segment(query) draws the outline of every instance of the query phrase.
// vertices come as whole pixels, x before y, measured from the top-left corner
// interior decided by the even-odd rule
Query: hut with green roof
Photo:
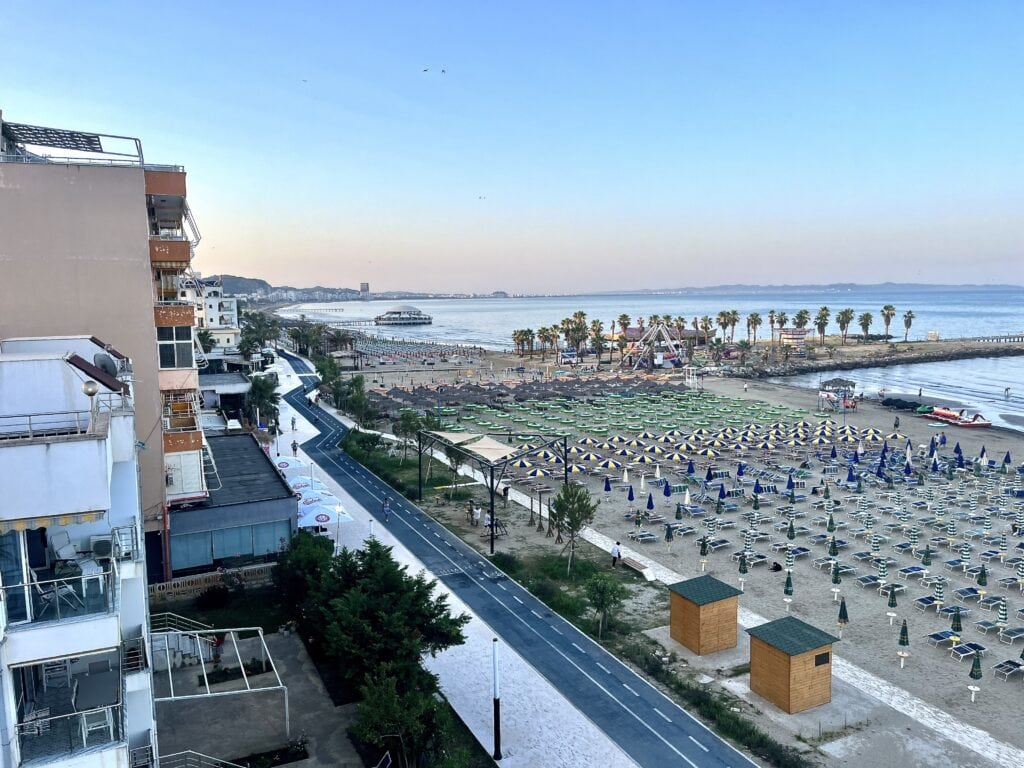
[[[703,655],[735,647],[737,643],[738,597],[741,591],[709,575],[705,575],[670,585],[670,637],[698,655]]]
[[[750,689],[788,713],[793,714],[830,702],[831,696],[832,645],[839,639],[793,616],[789,616],[745,630],[750,634]]]

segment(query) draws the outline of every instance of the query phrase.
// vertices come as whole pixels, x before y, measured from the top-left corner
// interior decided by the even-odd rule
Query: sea
[[[751,312],[760,312],[763,322],[757,337],[762,340],[770,335],[767,318],[769,310],[784,311],[791,319],[799,309],[807,309],[813,316],[821,306],[829,306],[833,317],[844,307],[875,315],[871,333],[883,333],[879,308],[890,303],[898,310],[889,332],[900,340],[904,337],[903,312],[912,309],[914,316],[908,339],[923,340],[933,331],[940,339],[967,338],[1024,333],[1024,286],[843,286],[822,288],[784,287],[685,291],[668,293],[641,293],[453,299],[418,299],[410,303],[433,317],[433,325],[396,328],[360,328],[366,332],[388,337],[444,343],[461,343],[496,350],[511,350],[513,330],[554,325],[577,311],[585,312],[588,320],[600,319],[608,330],[612,321],[625,312],[635,319],[655,314],[687,317],[716,316],[721,310],[737,310],[742,318],[736,329],[736,340],[745,337],[745,316]],[[912,395],[951,401],[982,413],[996,425],[1024,431],[1024,356],[916,364],[831,372],[825,377],[841,376],[857,382],[857,390],[873,397],[881,390]],[[371,319],[400,301],[363,301],[299,304],[279,311],[284,318],[302,315],[313,321],[340,322]],[[785,378],[786,383],[815,387],[821,377],[815,374]],[[833,320],[828,332],[838,331]],[[849,335],[855,335],[860,328],[852,327]]]

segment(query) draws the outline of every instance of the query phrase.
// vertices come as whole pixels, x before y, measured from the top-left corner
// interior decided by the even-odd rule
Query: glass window
[[[237,557],[247,557],[253,555],[253,543],[252,526],[243,526],[232,528],[216,530],[212,532],[214,558],[219,559]]]
[[[199,533],[172,535],[171,540],[171,558],[172,570],[179,570],[207,565],[211,565],[213,560],[212,553],[211,532],[201,532]]]
[[[159,352],[159,365],[161,369],[180,368],[190,368],[194,366],[193,357],[192,330],[191,326],[182,326],[178,327],[158,327],[157,332]]]
[[[269,554],[275,554],[283,550],[289,542],[291,534],[291,527],[289,521],[284,520],[267,523],[252,525],[253,537],[253,553],[258,556]]]
[[[830,660],[830,652],[826,652],[815,655],[815,666],[820,666],[827,665]]]
[[[6,607],[8,623],[24,621],[28,618],[27,611],[27,604],[25,588],[17,588],[17,585],[25,584],[21,539],[21,531],[10,531],[0,536],[0,580],[4,588],[3,601]]]

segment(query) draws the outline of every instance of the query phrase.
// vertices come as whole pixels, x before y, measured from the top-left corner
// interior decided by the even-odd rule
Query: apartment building
[[[14,338],[0,341],[0,678],[0,766],[60,766],[64,768],[131,768],[154,765],[157,752],[148,617],[147,587],[142,536],[133,360],[93,337]]]
[[[197,273],[193,276],[182,277],[180,299],[195,304],[197,328],[208,330],[213,340],[214,346],[213,352],[214,356],[235,352],[241,340],[241,331],[239,319],[237,298],[225,297],[220,278],[204,278]]]
[[[0,336],[63,336],[86,328],[112,343],[133,361],[133,399],[142,483],[143,519],[151,580],[166,578],[170,572],[170,508],[205,500],[219,483],[213,457],[204,439],[200,417],[197,370],[206,361],[195,337],[196,306],[180,297],[180,285],[191,276],[191,265],[200,236],[187,202],[185,169],[180,166],[151,164],[144,159],[141,141],[136,138],[7,122],[0,111],[0,253],[4,253],[4,311],[0,316]]]

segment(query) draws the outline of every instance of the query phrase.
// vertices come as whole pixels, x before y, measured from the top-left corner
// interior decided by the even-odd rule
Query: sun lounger
[[[671,524],[674,536],[685,536],[695,534],[698,530],[694,527],[677,523],[675,524]]]
[[[1003,599],[1002,597],[998,596],[990,595],[979,600],[978,607],[983,610],[989,611],[999,606]]]
[[[830,557],[822,557],[814,560],[813,565],[816,569],[821,570],[825,569],[827,566],[830,570],[834,559]]]
[[[877,587],[881,581],[877,575],[869,574],[858,578],[856,581],[859,587],[863,588],[870,587]]]
[[[908,541],[907,541],[892,545],[892,550],[899,554],[904,554],[913,548],[913,545]]]
[[[923,612],[927,611],[927,609],[933,607],[938,608],[938,603],[936,599],[933,595],[929,595],[918,598],[914,601],[915,608]]]
[[[966,643],[962,643],[951,648],[951,657],[956,658],[959,662],[965,658],[977,655],[983,657],[987,650],[987,648],[979,643],[971,642]]]
[[[979,559],[985,562],[991,562],[993,559],[998,557],[999,553],[998,549],[989,549],[979,554]]]
[[[899,577],[907,580],[913,577],[923,577],[926,570],[923,566],[913,565],[898,570]]]
[[[730,542],[724,538],[717,538],[713,540],[708,542],[708,547],[709,551],[713,552],[725,547],[730,546]]]
[[[906,585],[904,584],[892,582],[887,582],[887,583],[879,585],[877,589],[879,595],[887,597],[891,591],[894,591],[898,596],[906,591]]]
[[[815,544],[815,545],[827,543],[831,537],[826,534],[816,534],[809,537],[808,540],[811,544]]]
[[[999,629],[1000,625],[996,622],[989,620],[979,620],[979,621],[972,622],[976,629],[984,634],[993,629]]]
[[[801,546],[797,546],[791,548],[792,555],[794,559],[799,559],[810,554],[811,550],[809,548]]]
[[[852,554],[851,557],[855,560],[861,562],[872,559],[873,555],[870,551],[861,551]]]
[[[1000,642],[1011,645],[1018,639],[1024,637],[1024,627],[1016,627],[1004,629],[997,634]]]
[[[627,534],[627,537],[639,543],[650,543],[658,540],[658,537],[650,531],[642,530],[640,531],[632,531]]]
[[[960,559],[954,559],[943,562],[943,566],[944,570],[953,571],[961,569],[963,565],[963,561]]]
[[[948,642],[952,645],[952,638],[959,636],[951,630],[942,630],[944,631],[935,632],[928,635],[926,637],[927,642],[934,647],[938,647],[943,644]]]
[[[953,595],[959,602],[963,603],[968,600],[980,598],[980,593],[978,589],[974,587],[966,587],[954,591]]]
[[[971,609],[966,607],[950,605],[947,605],[939,609],[938,613],[950,617],[958,611],[962,619],[971,613]]]
[[[1024,670],[1024,663],[1015,659],[1009,659],[994,665],[993,670],[994,674],[1003,676],[1004,681],[1008,681],[1010,676]]]

